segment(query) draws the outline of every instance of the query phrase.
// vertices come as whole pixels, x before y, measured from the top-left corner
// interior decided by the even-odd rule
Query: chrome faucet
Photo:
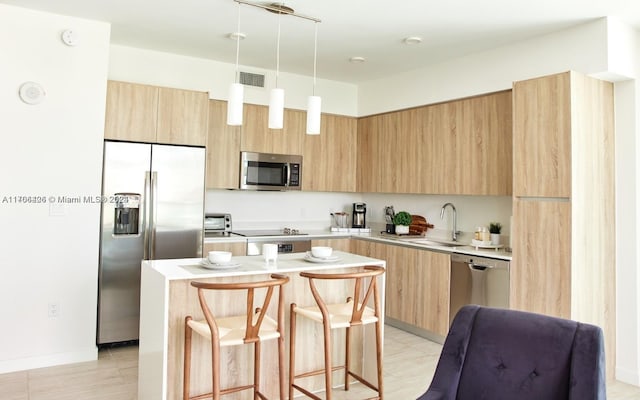
[[[453,215],[453,219],[452,236],[451,235],[452,241],[457,241],[457,212],[455,207],[452,203],[448,202],[443,205],[441,209],[440,218],[444,220],[444,215],[446,207],[449,206],[451,207]]]

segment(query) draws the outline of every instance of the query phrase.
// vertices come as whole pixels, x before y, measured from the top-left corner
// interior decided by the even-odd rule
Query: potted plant
[[[393,222],[395,226],[395,230],[396,234],[408,234],[410,225],[412,221],[411,214],[405,211],[399,211],[393,218]]]
[[[491,241],[492,245],[499,245],[500,243],[500,235],[502,227],[501,223],[497,222],[491,222],[489,226],[489,231],[491,235]]]

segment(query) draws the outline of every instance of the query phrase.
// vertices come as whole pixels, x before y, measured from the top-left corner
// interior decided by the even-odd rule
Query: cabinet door
[[[221,242],[213,243],[204,243],[203,248],[203,256],[206,257],[209,251],[230,251],[233,256],[246,256],[246,242]]]
[[[379,159],[378,150],[381,146],[381,128],[382,116],[374,116],[359,118],[357,126],[357,148],[356,189],[357,192],[381,192],[380,187],[381,167],[382,163]]]
[[[513,152],[517,155],[513,160],[514,187],[513,192],[514,196],[570,197],[571,189],[571,128],[570,73],[563,73],[514,83],[513,88]]]
[[[416,149],[409,136],[415,128],[415,113],[414,110],[397,112],[373,116],[362,119],[358,122],[358,141],[357,192],[409,193],[414,192],[413,188],[417,181],[414,173],[418,170],[414,163],[414,158],[410,156]]]
[[[445,153],[454,161],[455,179],[449,180],[457,185],[448,193],[471,195],[512,195],[512,100],[511,91],[497,93],[476,97],[455,102],[455,110],[458,134],[450,151]]]
[[[185,90],[168,88],[159,88],[158,99],[158,126],[156,140],[159,143],[191,145],[198,145],[202,146],[206,145],[207,127],[208,105],[208,93]]]
[[[394,245],[390,250],[392,254],[393,265],[387,277],[387,296],[388,316],[435,333],[442,336],[446,336],[449,326],[449,276],[450,264],[449,255],[425,250],[408,248]]]
[[[243,125],[241,129],[242,135],[241,147],[242,151],[260,152],[269,153],[302,155],[302,137],[306,128],[306,115],[303,111],[286,109],[284,116],[283,129],[268,129],[268,107],[260,105],[244,104],[244,118]]]
[[[561,201],[521,199],[514,199],[513,213],[514,217],[512,230],[513,254],[510,271],[510,304],[511,308],[567,318],[571,318],[571,204],[567,201]]]
[[[104,138],[109,139],[153,143],[156,139],[158,100],[158,87],[114,81],[108,81]]]
[[[320,135],[304,135],[304,146],[303,189],[310,191],[327,191],[350,192],[355,191],[356,173],[356,146],[357,124],[355,118],[342,116],[322,114]]]
[[[230,126],[226,124],[227,102],[218,100],[209,100],[209,111],[207,141],[207,153],[206,188],[231,189],[237,189],[239,186],[239,176],[241,129],[239,126]]]

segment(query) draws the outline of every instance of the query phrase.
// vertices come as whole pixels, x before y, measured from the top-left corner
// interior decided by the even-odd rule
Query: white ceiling
[[[285,4],[299,13],[323,20],[318,26],[318,77],[354,83],[370,80],[547,33],[606,16],[615,17],[640,30],[640,0],[459,0],[440,1],[410,0],[288,0]],[[226,36],[237,29],[238,3],[232,0],[1,0],[0,3],[108,22],[112,24],[111,39],[113,44],[144,48],[235,63],[235,42]],[[240,65],[275,70],[276,52],[277,15],[244,4],[240,9],[241,31],[247,35],[240,48]],[[282,15],[280,70],[310,76],[313,70],[314,23],[308,20]],[[410,36],[420,36],[424,42],[416,45],[403,45],[402,39]],[[348,62],[351,56],[365,57],[366,63],[356,64]]]

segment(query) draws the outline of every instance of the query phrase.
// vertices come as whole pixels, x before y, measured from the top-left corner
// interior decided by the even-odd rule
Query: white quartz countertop
[[[169,280],[191,279],[249,275],[278,273],[356,267],[366,265],[373,265],[386,266],[386,261],[339,251],[332,252],[338,259],[332,262],[312,262],[305,260],[306,253],[280,253],[276,262],[267,266],[262,256],[243,256],[233,257],[232,261],[241,264],[236,268],[220,270],[205,269],[201,264],[204,259],[200,258],[195,258],[164,260],[146,260],[142,262],[142,268],[152,268]]]
[[[335,232],[324,230],[320,230],[314,231],[305,231],[306,235],[276,236],[261,236],[260,239],[286,240],[304,240],[340,238],[351,238],[375,241],[404,246],[448,253],[466,254],[476,256],[500,259],[510,261],[512,258],[512,253],[504,250],[504,248],[480,248],[472,246],[467,243],[462,243],[458,246],[448,246],[433,244],[427,244],[411,243],[406,237],[382,233],[378,231],[373,231],[369,233]],[[238,236],[233,235],[229,236],[206,237],[204,243],[229,242],[246,242],[248,238],[243,236]],[[429,239],[428,235],[423,239]],[[255,236],[250,239],[257,239]]]

